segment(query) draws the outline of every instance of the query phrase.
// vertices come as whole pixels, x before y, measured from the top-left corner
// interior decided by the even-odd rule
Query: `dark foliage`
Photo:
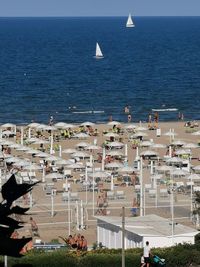
[[[18,206],[12,207],[13,201],[17,200],[20,197],[26,194],[31,191],[33,187],[36,183],[32,184],[17,184],[14,173],[9,179],[2,187],[2,191],[1,191],[3,199],[2,203],[0,203],[0,255],[6,255],[16,257],[21,257],[20,252],[25,245],[31,240],[31,238],[13,239],[12,240],[11,236],[15,229],[18,229],[22,227],[24,222],[16,220],[8,216],[13,214],[17,214],[24,215],[30,208],[22,208]]]

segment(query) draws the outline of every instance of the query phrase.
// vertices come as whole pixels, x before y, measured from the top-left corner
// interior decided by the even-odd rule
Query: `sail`
[[[102,52],[98,43],[96,43],[96,58],[103,58],[103,56]]]
[[[131,14],[129,14],[128,19],[126,25],[126,27],[135,27],[135,26],[131,17]]]

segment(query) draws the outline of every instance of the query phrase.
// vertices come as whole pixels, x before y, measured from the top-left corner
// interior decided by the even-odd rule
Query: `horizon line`
[[[63,16],[55,15],[34,16],[36,15],[30,16],[23,15],[17,16],[1,16],[0,14],[0,19],[3,18],[101,18],[105,17],[109,18],[110,17],[114,18],[117,17],[127,17],[127,15],[94,15],[81,15],[77,16],[69,15]],[[157,17],[161,18],[170,17],[200,17],[200,15],[131,15],[134,17]]]

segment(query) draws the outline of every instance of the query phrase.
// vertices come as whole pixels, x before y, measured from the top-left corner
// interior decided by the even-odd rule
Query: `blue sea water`
[[[8,122],[23,123],[28,123],[32,120],[47,123],[50,115],[53,115],[56,121],[75,122],[91,121],[98,122],[106,122],[111,114],[114,120],[127,121],[127,115],[123,113],[124,106],[130,105],[133,121],[146,120],[152,108],[176,108],[185,115],[185,119],[200,119],[199,109],[200,103],[200,17],[134,17],[136,28],[125,28],[127,17],[83,17],[81,18],[0,18],[0,123]],[[176,120],[178,112],[161,112],[159,120]],[[97,61],[94,57],[96,42],[99,42],[105,58]],[[92,111],[102,111],[96,114]]]

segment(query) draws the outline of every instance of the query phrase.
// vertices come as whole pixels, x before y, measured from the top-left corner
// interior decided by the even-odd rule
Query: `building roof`
[[[136,217],[126,217],[125,220],[125,230],[136,234],[142,236],[160,236],[171,237],[172,235],[172,224],[170,220],[153,214],[151,215],[142,216]],[[197,234],[199,232],[195,229],[178,223],[174,225],[174,236],[185,236],[183,235],[189,236],[193,236]],[[104,223],[108,223],[111,225],[117,226],[121,228],[122,224],[122,217],[114,216],[97,216],[97,219],[106,222]]]

